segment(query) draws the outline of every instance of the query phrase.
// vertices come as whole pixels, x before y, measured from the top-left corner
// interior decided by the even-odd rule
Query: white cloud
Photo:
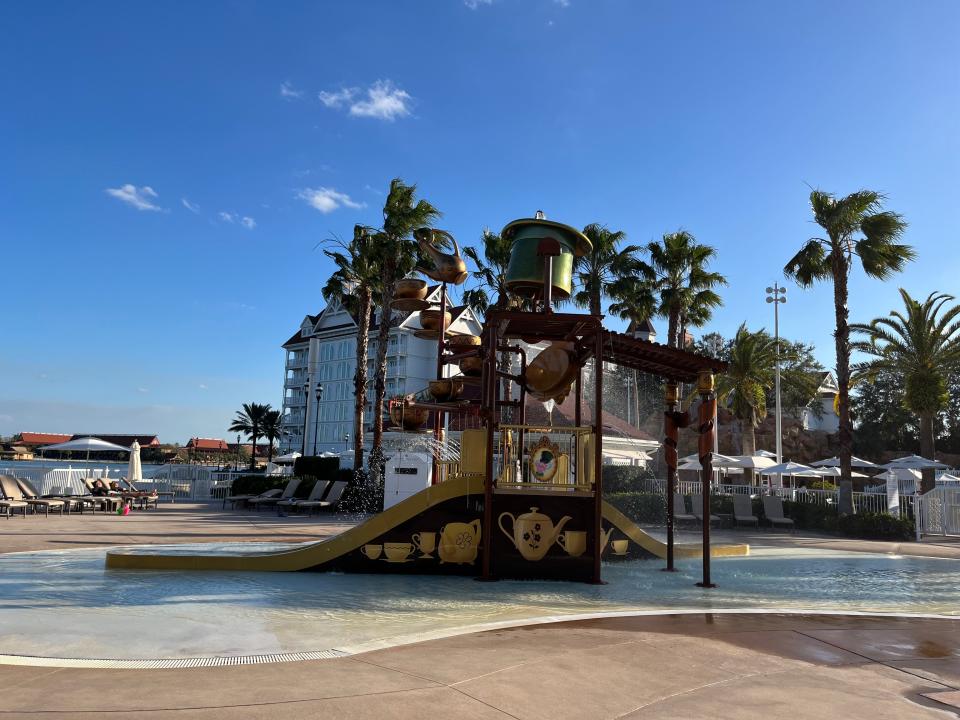
[[[334,92],[321,91],[318,96],[320,100],[326,107],[336,109],[347,107],[349,115],[356,117],[370,117],[389,121],[410,115],[410,105],[412,98],[409,93],[397,87],[389,80],[378,80],[365,90],[358,88],[343,88]]]
[[[218,214],[221,219],[226,222],[232,223],[236,222],[237,218],[235,214],[224,211],[220,211]]]
[[[464,0],[464,5],[470,9],[475,10],[482,5],[491,5],[493,0]]]
[[[367,99],[352,104],[349,111],[351,116],[370,117],[391,121],[398,117],[403,117],[411,114],[408,105],[412,98],[407,92],[393,86],[392,82],[378,80],[374,85],[367,89]]]
[[[307,188],[298,192],[297,197],[305,201],[311,206],[323,214],[328,214],[342,206],[356,209],[365,207],[365,203],[354,201],[349,195],[339,192],[332,188],[321,187],[317,188]]]
[[[150,392],[148,388],[143,387],[139,387],[138,386],[137,391],[142,394],[145,394]]]
[[[142,211],[160,211],[163,209],[151,201],[151,198],[155,199],[159,195],[149,186],[145,186],[138,188],[131,184],[126,184],[118,188],[108,188],[104,191],[109,195],[118,199]]]
[[[328,108],[338,108],[351,101],[358,91],[358,88],[344,88],[335,92],[321,91],[318,95],[321,102]]]
[[[201,383],[198,387],[202,390],[207,390],[208,388],[209,387],[205,384]]]
[[[290,83],[285,81],[286,82],[281,83],[280,92],[281,97],[290,100],[299,99],[303,97],[304,95],[303,91],[294,89]]]
[[[185,198],[181,198],[181,202],[184,207],[190,211],[194,213],[199,213],[200,209],[198,205],[191,203],[188,199],[184,197]]]
[[[561,7],[566,8],[570,6],[570,0],[554,0],[555,4]]]
[[[240,221],[241,225],[248,229],[254,229],[256,226],[256,222],[252,217],[244,216]]]

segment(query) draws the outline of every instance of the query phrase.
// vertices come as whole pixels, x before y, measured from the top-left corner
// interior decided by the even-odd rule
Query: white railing
[[[777,487],[772,488],[753,485],[731,485],[714,482],[711,486],[711,494],[717,496],[742,494],[752,496],[775,495],[784,499],[837,508],[839,503],[839,490],[831,490],[800,488],[796,489]],[[863,513],[889,513],[887,493],[853,492],[854,512]],[[677,492],[685,495],[698,494],[702,493],[702,483],[698,481],[677,481]],[[911,495],[899,495],[900,516],[905,517],[912,515],[915,497]],[[656,488],[662,493],[665,486],[665,481],[656,481]]]
[[[956,536],[960,535],[960,488],[940,486],[920,496],[920,506],[918,530],[918,538],[923,535],[933,535]]]
[[[79,494],[88,494],[89,490],[83,482],[84,478],[117,479],[123,475],[120,471],[98,468],[54,468],[9,466],[0,468],[0,474],[8,475],[29,481],[40,495]]]

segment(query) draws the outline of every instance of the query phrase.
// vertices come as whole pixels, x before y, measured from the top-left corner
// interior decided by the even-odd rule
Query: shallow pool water
[[[482,583],[463,577],[298,573],[167,572],[105,569],[103,549],[0,555],[0,654],[84,658],[171,658],[282,653],[332,649],[357,650],[361,647],[493,623],[553,616],[638,610],[761,608],[949,614],[960,615],[960,562],[948,560],[802,550],[759,549],[746,558],[716,559],[712,567],[717,589],[697,589],[700,561],[683,562],[678,573],[661,573],[662,562],[637,560],[604,565],[605,586],[539,581],[509,581]]]

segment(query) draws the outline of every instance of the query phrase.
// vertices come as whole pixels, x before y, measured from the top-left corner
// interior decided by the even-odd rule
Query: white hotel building
[[[280,453],[296,451],[311,455],[327,452],[340,452],[353,448],[354,376],[356,365],[356,341],[357,325],[350,313],[337,303],[332,303],[316,315],[307,315],[296,332],[284,343],[285,363],[283,406],[283,421],[286,434],[280,441]],[[429,381],[436,378],[437,341],[414,337],[414,331],[421,329],[418,312],[394,312],[395,326],[391,328],[388,341],[386,398],[425,390]],[[379,313],[375,311],[369,335],[367,404],[365,418],[368,429],[372,428],[373,375],[377,348]],[[458,333],[480,334],[483,325],[468,306],[451,307],[452,318],[451,331]],[[440,285],[429,287],[427,299],[440,304]],[[318,400],[317,385],[323,388]]]

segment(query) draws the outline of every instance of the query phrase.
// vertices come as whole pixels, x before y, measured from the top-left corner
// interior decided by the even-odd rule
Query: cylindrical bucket
[[[575,257],[589,253],[592,248],[590,241],[581,233],[572,227],[551,221],[535,219],[520,219],[509,223],[502,231],[502,236],[512,241],[511,254],[506,276],[507,287],[514,294],[531,297],[542,295],[545,258],[538,255],[538,248],[541,241],[546,238],[557,239],[562,254],[554,257],[551,276],[554,296],[561,299],[569,297],[572,292],[572,276]]]

